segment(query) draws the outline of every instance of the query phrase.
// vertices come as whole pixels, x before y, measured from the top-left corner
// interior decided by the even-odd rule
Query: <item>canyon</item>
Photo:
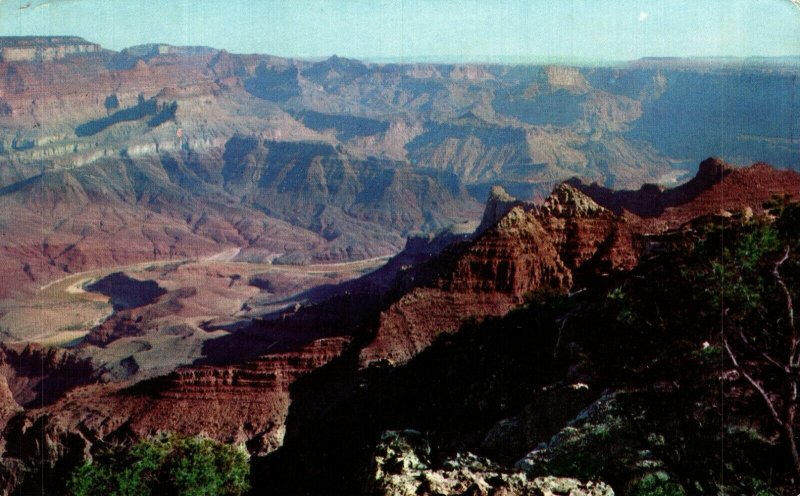
[[[704,230],[697,226],[778,222],[782,206],[800,198],[800,148],[795,135],[799,63],[792,59],[640,60],[608,67],[529,66],[367,63],[335,56],[314,61],[152,43],[115,52],[77,37],[0,38],[0,448],[0,488],[22,494],[59,494],[73,469],[105,448],[169,432],[243,445],[251,456],[253,491],[268,488],[281,494],[353,493],[410,494],[482,487],[486,494],[539,494],[563,484],[585,494],[634,494],[635,479],[609,469],[592,483],[566,471],[539,474],[542,466],[557,466],[572,429],[589,440],[592,423],[608,423],[645,388],[670,389],[663,377],[644,387],[612,366],[614,343],[583,333],[606,315],[614,285],[659,277],[658,264],[677,255],[664,248]],[[746,420],[749,397],[738,391],[732,414]],[[628,365],[643,368],[649,355],[635,349]]]
[[[792,109],[798,107],[796,68],[790,61],[773,64],[757,60],[693,62],[644,60],[617,67],[495,66],[368,64],[338,57],[312,62],[257,55],[237,55],[209,48],[147,45],[114,52],[102,49],[78,51],[62,58],[11,59],[0,63],[0,189],[7,217],[38,229],[15,233],[13,224],[5,222],[4,259],[11,260],[0,288],[30,289],[67,274],[109,265],[210,254],[239,246],[250,259],[277,257],[288,263],[350,260],[397,253],[408,235],[475,218],[492,185],[499,184],[520,198],[545,198],[556,184],[573,176],[611,188],[636,188],[647,182],[673,185],[716,149],[725,149],[727,161],[743,164],[762,161],[791,167],[798,159]],[[6,38],[7,47],[96,46],[84,40],[68,38]],[[723,133],[705,118],[722,114],[730,116]],[[146,217],[155,228],[143,232],[135,227]],[[110,247],[97,255],[96,242]]]

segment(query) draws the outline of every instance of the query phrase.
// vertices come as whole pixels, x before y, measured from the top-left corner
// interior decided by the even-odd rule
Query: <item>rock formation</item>
[[[487,459],[470,454],[460,455],[442,462],[442,468],[434,469],[430,461],[431,449],[427,441],[421,433],[408,430],[403,432],[389,431],[384,433],[374,455],[369,481],[370,489],[369,494],[377,496],[410,496],[415,495],[462,494],[496,496],[548,496],[553,495],[576,496],[611,496],[615,494],[611,487],[601,482],[583,482],[568,478],[547,477],[529,478],[522,471],[508,472]]]
[[[562,184],[539,206],[515,200],[499,188],[493,189],[476,238],[468,246],[456,245],[425,265],[430,271],[414,271],[410,277],[416,287],[405,293],[382,314],[374,340],[360,352],[363,366],[377,361],[404,362],[426,347],[442,333],[455,331],[468,319],[503,314],[523,302],[526,294],[542,291],[564,292],[573,287],[573,274],[589,262],[603,264],[606,270],[629,269],[636,264],[637,252],[627,223],[568,184]]]

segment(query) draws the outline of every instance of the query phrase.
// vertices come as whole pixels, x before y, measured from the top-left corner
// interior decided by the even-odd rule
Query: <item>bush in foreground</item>
[[[184,437],[173,435],[162,435],[126,448],[118,447],[97,455],[94,459],[78,468],[72,476],[69,485],[70,493],[79,496],[135,496],[157,494],[169,494],[186,496],[225,495],[240,495],[249,489],[249,462],[247,453],[241,448],[227,445],[202,437]]]

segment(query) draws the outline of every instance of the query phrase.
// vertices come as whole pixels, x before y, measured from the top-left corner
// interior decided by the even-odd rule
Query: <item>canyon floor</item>
[[[382,266],[389,257],[378,257],[359,261],[295,266],[235,261],[240,249],[233,248],[204,258],[149,262],[86,271],[64,277],[42,286],[33,296],[22,299],[9,298],[3,301],[0,327],[15,330],[4,335],[4,343],[11,345],[31,343],[71,348],[81,343],[90,331],[115,315],[114,294],[127,290],[119,284],[107,294],[90,289],[93,284],[112,274],[121,274],[135,281],[154,282],[172,304],[169,313],[153,311],[159,304],[155,301],[142,301],[137,303],[137,328],[149,331],[115,340],[112,346],[79,346],[76,355],[93,359],[97,367],[113,369],[123,360],[136,360],[138,378],[171,371],[179,365],[188,364],[202,357],[202,341],[220,337],[231,330],[251,325],[254,318],[291,315],[305,304],[314,302],[325,296],[325,288],[353,279]],[[129,291],[135,292],[140,290],[135,284]]]

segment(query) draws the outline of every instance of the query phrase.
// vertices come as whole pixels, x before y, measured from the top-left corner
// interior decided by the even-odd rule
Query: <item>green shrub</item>
[[[633,496],[685,496],[686,493],[680,485],[670,480],[669,475],[663,472],[650,473],[639,479],[629,493]]]
[[[113,448],[96,456],[94,460],[86,463],[75,471],[69,482],[70,493],[77,496],[135,496],[157,494],[167,494],[187,496],[240,495],[249,489],[249,462],[247,453],[241,448],[227,445],[202,437],[183,437],[172,435],[164,435],[142,441],[130,448]]]

